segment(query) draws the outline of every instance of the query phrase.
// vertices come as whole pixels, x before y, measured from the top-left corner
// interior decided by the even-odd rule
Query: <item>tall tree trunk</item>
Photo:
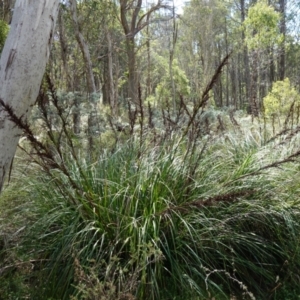
[[[224,103],[223,102],[223,89],[222,76],[219,76],[217,80],[218,89],[219,101],[219,107],[223,107]],[[215,69],[219,65],[222,60],[222,49],[220,44],[217,48],[218,48],[218,59],[215,64]]]
[[[250,78],[249,73],[250,75],[249,59],[249,55],[246,47],[244,47],[243,54],[244,69],[243,79],[245,83],[245,87],[246,92],[245,94],[246,102],[249,102],[250,94]],[[241,8],[241,22],[242,24],[245,20],[245,0],[240,0]],[[242,40],[244,44],[245,38],[245,34],[243,30],[242,33]]]
[[[232,98],[231,105],[233,105],[237,110],[237,94],[236,75],[236,66],[238,62],[235,63],[232,57],[232,61],[230,73],[231,91],[231,100]]]
[[[236,81],[237,81],[236,85],[238,89],[238,94],[239,104],[237,108],[238,109],[243,109],[243,104],[242,81],[242,70],[241,72],[242,66],[242,62],[241,64],[242,58],[242,54],[240,53],[238,53],[238,57],[237,72],[237,76]]]
[[[81,114],[80,109],[81,97],[82,99],[80,92],[75,91],[74,95],[73,104],[73,132],[76,134],[80,134],[81,128]]]
[[[135,41],[135,36],[138,29],[136,28],[138,16],[142,5],[142,0],[139,0],[135,3],[129,4],[127,0],[120,0],[120,4],[121,22],[124,32],[126,36],[126,51],[128,62],[128,96],[133,103],[138,104],[138,98],[137,100],[138,92],[138,88],[136,72],[136,64]],[[130,22],[128,19],[127,14],[128,8],[132,5],[131,9],[133,11]]]
[[[68,91],[74,90],[72,88],[72,82],[69,70],[67,61],[68,55],[68,47],[65,35],[64,21],[63,18],[63,11],[61,10],[59,11],[58,20],[59,37],[61,52],[61,57],[63,65],[63,72],[65,76],[67,92]]]
[[[93,137],[97,121],[96,114],[96,106],[94,100],[95,95],[96,91],[95,81],[93,72],[89,49],[87,44],[81,32],[80,32],[77,13],[77,0],[70,0],[70,7],[72,15],[73,24],[75,32],[75,36],[82,53],[85,66],[86,75],[88,91],[90,99],[91,109],[88,119],[88,129],[89,149],[89,153],[91,156],[94,146]]]
[[[79,26],[77,12],[77,4],[76,0],[70,0],[70,7],[72,15],[73,25],[75,32],[75,36],[82,53],[84,61],[86,72],[87,84],[89,93],[93,93],[96,92],[95,82],[93,73],[91,60],[89,51],[88,46],[82,34],[79,29]]]
[[[250,78],[251,82],[250,87],[250,105],[252,117],[257,117],[259,114],[259,108],[257,99],[257,95],[258,89],[257,90],[258,82],[258,51],[254,49],[251,53],[250,58],[250,66],[251,64],[250,72]]]
[[[275,71],[274,56],[274,52],[273,47],[269,49],[270,57],[270,61],[269,76],[269,80],[271,84],[275,81]]]
[[[279,67],[279,80],[284,80],[285,76],[285,46],[286,26],[286,15],[285,17],[286,11],[286,1],[288,0],[279,0],[279,7],[281,15],[280,28],[280,32],[283,36],[284,37],[284,41],[281,47],[280,51],[279,62],[278,61]]]
[[[47,62],[49,56],[55,23],[58,13],[59,0],[50,0],[28,1],[17,0],[15,6],[11,25],[11,29],[7,38],[0,60],[0,98],[5,104],[10,106],[16,115],[24,120],[28,117],[32,107],[36,100]],[[0,105],[0,191],[2,190],[5,178],[9,174],[15,152],[21,132],[8,118],[5,110]]]
[[[226,85],[225,89],[226,93],[225,98],[226,96],[226,105],[228,108],[230,104],[231,104],[229,100],[229,68],[228,63],[226,66]],[[230,53],[229,52],[228,41],[228,32],[227,23],[227,19],[225,18],[225,50],[226,54]]]
[[[138,86],[136,72],[137,74],[136,62],[135,43],[134,38],[127,38],[126,41],[126,48],[128,60],[128,96],[133,103],[137,105],[138,103]]]
[[[173,64],[175,48],[176,45],[178,28],[177,27],[175,17],[174,19],[175,13],[174,0],[173,1],[173,24],[172,41],[170,42],[169,51],[169,56],[170,54],[169,61],[169,72],[171,83],[172,99],[173,105],[173,109],[175,113],[176,110],[176,90],[174,78],[173,69]]]
[[[108,51],[108,74],[109,94],[109,99],[111,110],[113,115],[116,115],[117,113],[117,103],[115,93],[114,83],[113,70],[113,50],[111,38],[111,34],[108,28],[106,32],[106,36]]]
[[[149,26],[147,26],[147,30],[146,34],[147,38],[146,44],[147,52],[147,72],[146,89],[146,98],[148,98],[151,94],[152,91],[151,86],[151,64],[150,47],[150,39]],[[149,24],[150,16],[151,15],[148,15],[147,17],[147,21]]]
[[[126,40],[126,51],[128,62],[128,96],[134,104],[139,105],[138,96],[138,84],[136,60],[135,37],[142,29],[149,25],[150,15],[155,12],[162,8],[169,8],[169,5],[162,4],[162,0],[157,0],[157,3],[152,5],[146,12],[139,16],[142,8],[143,0],[130,1],[128,0],[119,0],[120,6],[120,20],[125,34]]]

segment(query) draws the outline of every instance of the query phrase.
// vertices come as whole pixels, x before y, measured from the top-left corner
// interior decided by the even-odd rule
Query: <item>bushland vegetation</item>
[[[56,90],[50,78],[46,76],[37,104],[36,117],[30,122],[39,125],[33,127],[15,115],[9,106],[5,107],[7,114],[24,133],[9,184],[1,196],[1,219],[0,253],[1,299],[48,299],[284,299],[295,299],[298,294],[300,262],[299,235],[300,226],[299,209],[299,133],[298,117],[292,123],[290,111],[296,107],[291,103],[290,109],[284,108],[280,117],[283,121],[274,133],[274,123],[265,116],[254,120],[241,111],[206,108],[209,93],[229,57],[226,57],[200,98],[192,104],[181,97],[176,115],[168,105],[163,109],[153,108],[140,99],[140,105],[123,107],[122,120],[117,123],[113,121],[109,113],[99,116],[99,133],[90,137],[75,135],[73,131],[71,108],[66,97]]]
[[[296,1],[232,1],[213,0],[190,1],[179,15],[171,1],[137,1],[71,0],[62,2],[49,62],[37,100],[28,119],[17,115],[8,102],[0,101],[0,109],[22,131],[17,152],[0,199],[0,300],[31,299],[62,300],[149,300],[298,299],[300,294],[300,173],[299,44],[296,13],[298,6]],[[0,4],[0,52],[7,36],[12,1],[3,0]]]

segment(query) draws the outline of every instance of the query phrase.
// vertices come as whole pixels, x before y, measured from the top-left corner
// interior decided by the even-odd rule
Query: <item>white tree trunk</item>
[[[58,13],[59,0],[17,0],[15,6],[10,31],[3,50],[0,61],[0,97],[4,102],[12,107],[16,115],[25,118],[29,115],[31,108],[36,100],[49,55],[51,42],[53,37],[55,24]],[[8,120],[6,112],[0,106],[0,193],[3,187],[5,177],[9,172],[19,139],[20,131],[12,122]]]

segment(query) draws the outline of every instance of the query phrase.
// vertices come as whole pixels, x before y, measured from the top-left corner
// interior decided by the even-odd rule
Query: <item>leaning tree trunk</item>
[[[11,25],[11,29],[7,38],[0,60],[0,98],[4,104],[9,105],[17,116],[23,119],[27,118],[34,103],[37,97],[49,55],[55,22],[58,14],[59,0],[47,0],[31,1],[17,0],[15,6]],[[10,171],[11,166],[21,132],[8,118],[2,104],[0,107],[0,191],[2,190],[5,177]]]

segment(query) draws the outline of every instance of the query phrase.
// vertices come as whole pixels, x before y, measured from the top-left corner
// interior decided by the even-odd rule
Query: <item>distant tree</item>
[[[162,0],[159,0],[148,9],[147,8],[144,12],[142,8],[143,1],[141,0],[136,1],[128,0],[119,0],[120,4],[120,18],[123,29],[125,34],[126,42],[126,51],[128,63],[128,96],[134,104],[138,103],[137,95],[138,97],[138,80],[137,76],[136,53],[136,43],[135,39],[138,33],[150,24],[150,16],[155,12],[163,8],[169,8],[169,5],[164,4]]]
[[[175,57],[178,59],[180,67],[184,70],[190,82],[191,88],[191,97],[197,98],[201,94],[207,83],[211,78],[214,72],[215,68],[226,54],[226,51],[230,48],[228,36],[229,26],[227,18],[228,9],[224,1],[218,0],[204,1],[206,0],[192,0],[185,8],[179,28],[178,33],[177,49]],[[218,105],[228,104],[229,95],[227,89],[230,83],[219,80],[216,85],[215,95]],[[224,70],[225,79],[227,79],[229,69],[225,67],[226,73]],[[223,104],[224,95],[226,99]]]
[[[285,76],[285,47],[286,29],[286,4],[287,0],[279,0],[279,10],[281,14],[280,27],[280,33],[282,34],[283,38],[283,42],[281,46],[279,58],[279,80],[284,80]]]
[[[7,23],[9,23],[11,19],[12,9],[14,6],[14,2],[15,4],[16,0],[4,0],[0,1],[0,19],[1,19]]]
[[[266,1],[259,1],[249,8],[248,15],[244,22],[245,34],[245,41],[249,50],[250,60],[250,80],[251,84],[250,95],[250,102],[251,112],[253,116],[258,116],[260,105],[258,99],[258,86],[260,63],[262,62],[260,58],[263,52],[276,45],[280,45],[283,40],[279,30],[280,14],[272,7],[267,4]]]

